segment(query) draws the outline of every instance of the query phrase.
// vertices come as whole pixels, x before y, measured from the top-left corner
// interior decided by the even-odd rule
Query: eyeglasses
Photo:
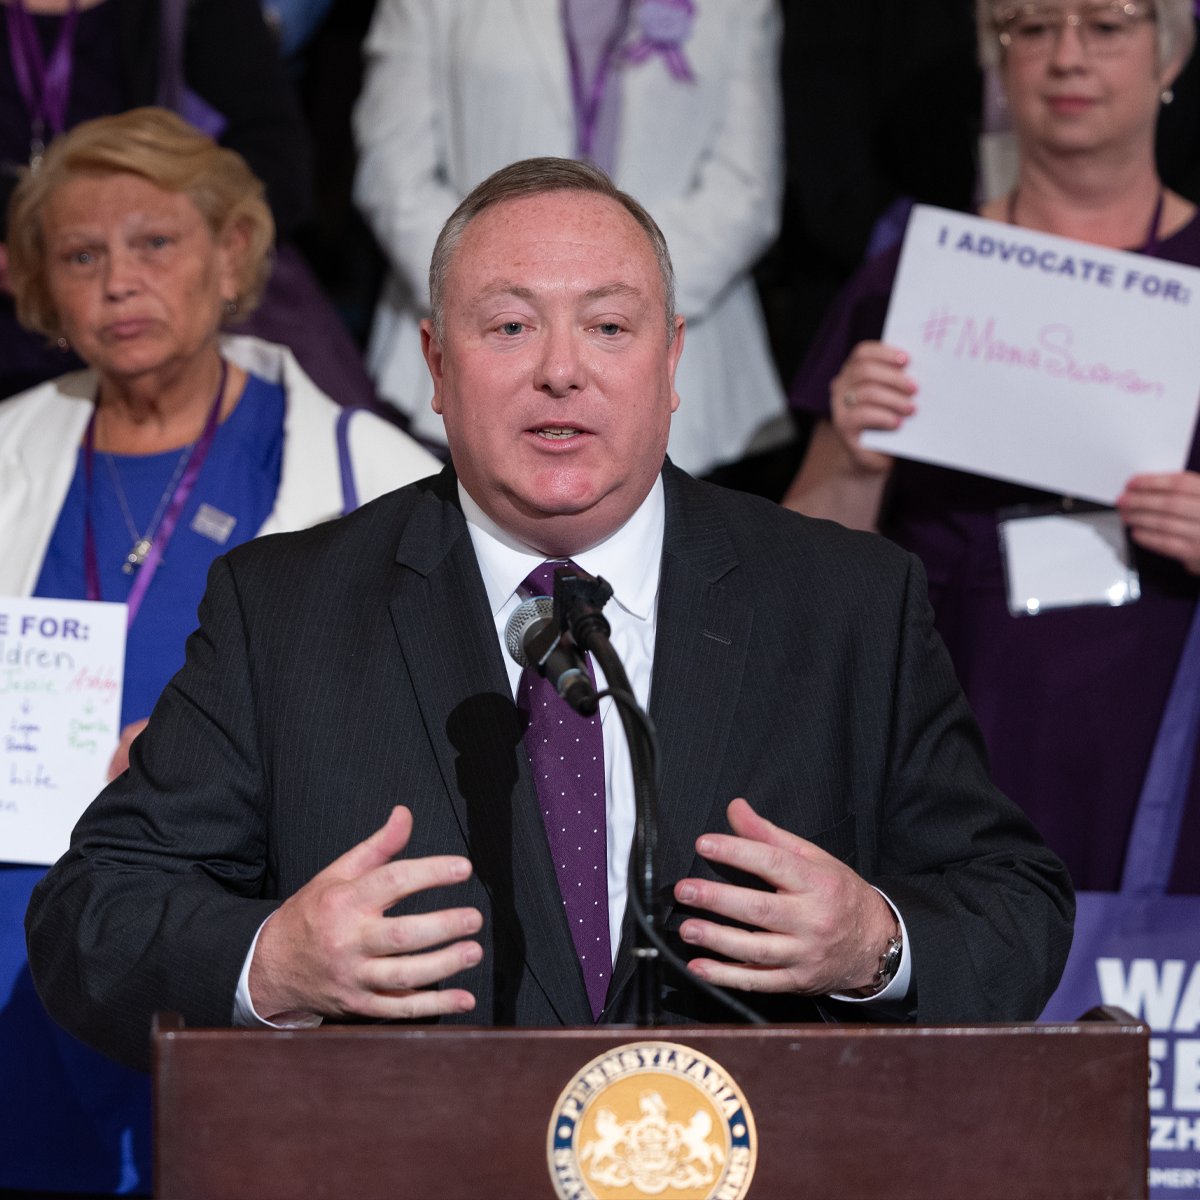
[[[1072,10],[1029,3],[998,9],[993,17],[999,40],[1011,56],[1034,59],[1047,56],[1058,44],[1065,27],[1070,26],[1076,31],[1083,49],[1091,57],[1110,57],[1122,54],[1130,47],[1134,31],[1141,22],[1155,17],[1152,5],[1134,0],[1112,0],[1084,5]]]

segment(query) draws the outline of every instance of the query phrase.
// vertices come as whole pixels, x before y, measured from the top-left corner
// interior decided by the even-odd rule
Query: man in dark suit
[[[614,713],[573,740],[604,740],[563,769],[601,770],[603,788],[587,851],[558,845],[555,769],[521,740],[555,719],[501,654],[500,633],[543,560],[568,559],[614,583],[613,640],[659,731],[662,770],[659,872],[666,885],[668,936],[689,959],[688,973],[739,991],[770,1019],[803,1020],[818,1013],[941,1021],[1033,1018],[1055,985],[1070,940],[1071,890],[1061,865],[987,778],[978,736],[931,621],[919,566],[889,544],[694,481],[664,462],[684,320],[675,315],[667,247],[647,213],[589,166],[535,159],[506,168],[477,188],[446,225],[434,253],[425,347],[455,466],[323,528],[256,541],[215,564],[185,667],[164,693],[124,775],[94,803],[31,903],[27,924],[35,980],[51,1012],[73,1032],[123,1060],[145,1064],[151,1013],[175,1009],[191,1024],[302,1024],[357,1017],[538,1025],[629,1021],[634,1011],[629,926],[623,903],[633,803]],[[674,974],[663,997],[666,1020],[723,1019],[726,1013]],[[596,895],[580,917],[575,887]]]

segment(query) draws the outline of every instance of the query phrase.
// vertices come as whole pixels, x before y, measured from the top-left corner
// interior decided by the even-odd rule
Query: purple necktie
[[[524,738],[566,915],[594,1017],[598,1018],[604,1006],[612,964],[608,920],[605,781],[602,727],[598,713],[589,718],[575,712],[533,668],[525,668],[518,689],[518,707],[530,717]],[[552,596],[554,569],[568,564],[560,560],[545,562],[528,576],[521,587],[528,596]],[[595,681],[590,658],[587,670]]]

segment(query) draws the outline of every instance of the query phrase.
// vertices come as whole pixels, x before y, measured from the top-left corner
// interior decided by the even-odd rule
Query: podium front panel
[[[155,1037],[156,1195],[163,1200],[481,1200],[554,1200],[546,1143],[556,1103],[584,1065],[616,1047],[648,1041],[677,1042],[713,1059],[736,1082],[754,1119],[757,1157],[747,1195],[752,1200],[1136,1200],[1146,1194],[1148,1029],[1142,1024],[1102,1021],[1073,1024],[960,1027],[835,1026],[568,1030],[478,1030],[459,1027],[333,1027],[293,1032],[160,1028]]]

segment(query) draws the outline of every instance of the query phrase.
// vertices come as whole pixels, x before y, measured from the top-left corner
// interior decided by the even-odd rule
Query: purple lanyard
[[[1165,189],[1160,185],[1155,208],[1151,217],[1143,245],[1133,252],[1145,255],[1154,256],[1160,247],[1160,240],[1158,232],[1164,207],[1165,197]],[[1006,223],[1016,227],[1015,213],[1017,200],[1017,193],[1015,189],[1009,193],[1006,209]]]
[[[346,515],[359,507],[358,494],[349,444],[349,420],[360,409],[352,408],[344,408],[340,411],[335,427],[339,466],[342,485],[343,503],[342,515]]]
[[[71,0],[48,61],[43,53],[34,18],[24,6],[23,0],[11,0],[7,24],[12,62],[19,89],[32,121],[31,162],[39,162],[48,129],[52,137],[64,132],[73,66],[74,37],[79,18],[79,0]]]
[[[569,12],[569,0],[561,0],[561,19],[568,52],[576,130],[575,157],[589,160],[592,154],[597,122],[617,52],[628,25],[630,0],[625,0],[621,15],[607,41],[595,76],[589,90],[584,79],[581,57]]]
[[[195,484],[216,435],[219,415],[227,377],[227,365],[222,359],[220,381],[202,433],[193,446],[185,469],[177,485],[145,559],[140,566],[127,600],[127,628],[132,626],[147,590],[175,530],[178,520]],[[94,429],[98,408],[94,407],[85,432],[84,445],[84,464],[87,499],[85,508],[84,555],[87,600],[100,601],[102,596],[93,521]]]
[[[1151,219],[1144,243],[1139,252],[1145,255],[1155,256],[1159,248],[1160,240],[1158,232],[1164,207],[1165,195],[1165,189],[1160,185],[1156,206]]]

